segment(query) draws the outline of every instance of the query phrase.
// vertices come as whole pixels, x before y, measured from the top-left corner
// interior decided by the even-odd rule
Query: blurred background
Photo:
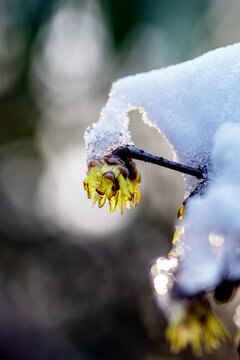
[[[183,177],[179,174],[147,164],[138,164],[142,174],[142,200],[139,206],[131,211],[125,209],[123,217],[119,213],[109,214],[107,208],[92,208],[82,185],[86,172],[84,134],[85,128],[98,119],[100,111],[106,102],[111,83],[120,77],[162,67],[192,58],[214,48],[240,41],[240,4],[238,0],[67,0],[0,0],[0,358],[10,360],[32,359],[85,360],[153,360],[194,359],[189,350],[176,355],[171,354],[164,338],[166,323],[164,317],[155,304],[148,273],[151,260],[160,255],[166,255],[171,247],[174,220],[184,195]],[[172,159],[172,149],[157,132],[142,123],[139,114],[132,112],[130,126],[135,144],[150,152]],[[233,360],[236,356],[232,344],[223,346],[216,354],[204,356],[205,359],[225,359],[227,355]],[[220,314],[226,320],[231,319],[230,310],[223,309]]]

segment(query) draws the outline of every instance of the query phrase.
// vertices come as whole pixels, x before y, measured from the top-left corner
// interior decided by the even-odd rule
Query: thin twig
[[[126,146],[122,146],[113,151],[113,154],[120,156],[122,158],[130,158],[140,160],[158,165],[183,173],[194,176],[199,179],[206,179],[206,174],[203,170],[199,168],[195,168],[188,166],[172,161],[153,155],[138,148],[133,146],[128,145]]]

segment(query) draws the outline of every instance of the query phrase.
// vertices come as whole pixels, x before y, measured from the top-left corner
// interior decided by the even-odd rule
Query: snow
[[[88,151],[88,160],[94,157],[101,157],[119,146],[131,143],[131,135],[128,131],[128,112],[133,109],[138,109],[143,115],[143,120],[148,124],[157,128],[167,139],[173,145],[176,157],[179,161],[188,165],[197,166],[210,163],[210,150],[212,146],[213,136],[219,126],[225,122],[238,122],[240,110],[239,92],[240,88],[240,43],[212,51],[197,58],[180,64],[161,69],[123,78],[114,83],[110,92],[109,99],[101,114],[99,121],[86,131],[85,138]]]
[[[159,130],[166,138],[173,147],[176,159],[184,164],[197,167],[205,165],[209,172],[209,185],[204,196],[194,198],[189,201],[183,223],[185,230],[179,244],[184,246],[184,250],[179,267],[178,278],[179,285],[183,291],[191,295],[203,290],[212,288],[220,282],[223,276],[227,276],[231,279],[240,279],[239,255],[240,249],[240,165],[239,161],[240,147],[240,43],[229,46],[212,51],[192,60],[162,69],[123,78],[114,83],[110,92],[109,99],[102,111],[99,121],[88,129],[85,134],[87,149],[88,161],[95,157],[100,158],[119,146],[131,143],[131,135],[128,130],[128,111],[135,109],[140,111],[143,121]],[[186,195],[196,187],[197,180],[189,176],[185,176]]]
[[[213,288],[220,281],[222,277],[226,276],[233,281],[240,279],[240,182],[240,165],[239,161],[240,149],[240,124],[232,123],[227,123],[222,125],[216,133],[214,137],[212,152],[211,151],[214,170],[209,186],[205,195],[191,200],[187,212],[184,223],[192,226],[186,227],[185,235],[181,240],[184,244],[185,248],[189,247],[191,251],[186,251],[185,257],[183,258],[179,280],[181,288],[186,292],[190,294],[209,288]]]

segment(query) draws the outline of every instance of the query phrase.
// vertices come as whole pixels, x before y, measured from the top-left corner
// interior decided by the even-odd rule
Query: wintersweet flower
[[[131,159],[126,159],[123,161],[119,156],[111,154],[100,161],[96,159],[91,161],[87,174],[87,176],[84,181],[84,189],[87,191],[89,199],[93,199],[93,207],[97,201],[100,209],[108,199],[111,213],[112,211],[113,213],[118,205],[121,215],[123,212],[123,202],[128,209],[130,209],[131,202],[134,207],[139,203],[141,196],[139,185],[140,181],[140,174],[134,163]]]
[[[166,332],[166,337],[170,344],[172,352],[177,353],[190,345],[195,355],[200,356],[205,351],[209,353],[220,347],[222,341],[226,341],[229,337],[227,331],[223,325],[213,312],[212,312],[209,304],[205,298],[199,298],[191,301],[186,307],[182,306],[179,316],[177,318],[170,319]]]

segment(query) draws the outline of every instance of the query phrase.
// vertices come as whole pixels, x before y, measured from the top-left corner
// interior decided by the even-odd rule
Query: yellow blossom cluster
[[[134,207],[139,203],[141,196],[139,185],[140,181],[140,173],[136,168],[134,163],[130,160],[126,163],[124,162],[116,156],[111,156],[101,160],[95,160],[91,162],[88,171],[87,176],[84,181],[84,189],[87,191],[89,199],[93,199],[93,206],[97,202],[100,209],[105,203],[107,199],[109,202],[110,212],[114,212],[117,206],[119,207],[121,214],[123,211],[123,202],[129,210],[131,202]]]
[[[211,310],[210,306],[206,301],[206,299],[202,300],[198,299],[198,300],[190,302],[191,305],[181,315],[177,321],[170,321],[166,331],[166,337],[170,344],[172,353],[177,353],[186,348],[188,344],[191,346],[195,355],[200,356],[205,351],[209,353],[219,348],[221,344],[221,341],[226,341],[229,337],[227,331],[221,322]]]

